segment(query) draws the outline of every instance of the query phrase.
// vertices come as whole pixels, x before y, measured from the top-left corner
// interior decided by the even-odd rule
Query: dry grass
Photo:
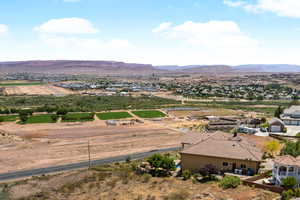
[[[278,196],[273,193],[240,185],[237,189],[224,190],[218,187],[218,183],[213,182],[204,184],[191,181],[183,181],[177,178],[160,178],[148,177],[144,175],[137,175],[131,170],[132,164],[124,163],[115,165],[107,166],[88,171],[88,170],[69,172],[51,177],[43,178],[37,178],[16,184],[12,185],[7,189],[11,200],[17,199],[28,200],[38,199],[63,200],[87,200],[85,199],[94,200],[155,200],[182,200],[197,199],[199,197],[203,197],[202,199],[209,199],[204,197],[213,197],[216,199],[250,200],[256,197],[263,200],[270,200]]]

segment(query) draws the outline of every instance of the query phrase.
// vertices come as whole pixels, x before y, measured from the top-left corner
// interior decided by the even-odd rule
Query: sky
[[[252,64],[300,64],[300,59],[298,55],[300,51],[300,0],[25,0],[0,0],[0,61],[39,60],[108,60],[159,65],[181,65],[224,64],[229,65]]]

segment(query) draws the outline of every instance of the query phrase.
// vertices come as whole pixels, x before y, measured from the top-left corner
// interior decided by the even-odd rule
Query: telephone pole
[[[91,167],[91,162],[90,149],[90,140],[88,140],[88,150],[89,164],[89,170]]]

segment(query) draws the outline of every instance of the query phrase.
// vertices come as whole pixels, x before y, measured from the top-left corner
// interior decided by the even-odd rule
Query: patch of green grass
[[[63,116],[62,117],[62,122],[80,122],[93,121],[94,119],[94,114],[90,113],[70,113]]]
[[[24,123],[27,124],[42,123],[54,123],[57,121],[52,121],[54,120],[50,117],[53,115],[49,114],[45,114],[41,115],[36,115],[30,116],[26,122]]]
[[[156,118],[165,117],[166,115],[160,111],[156,110],[142,110],[144,111],[140,110],[142,111],[133,111],[132,113],[138,116],[138,117],[145,118]]]
[[[4,115],[0,116],[0,123],[1,121],[6,122],[13,122],[17,120],[18,120],[19,116],[17,115]]]
[[[6,82],[8,83],[0,83],[0,87],[4,87],[15,86],[29,86],[38,85],[42,85],[45,83],[37,82],[20,82],[12,83]]]
[[[97,116],[99,119],[104,120],[120,119],[127,118],[131,118],[132,116],[127,112],[110,112],[106,113],[98,113]]]

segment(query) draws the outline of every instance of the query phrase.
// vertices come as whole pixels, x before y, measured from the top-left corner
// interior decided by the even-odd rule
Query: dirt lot
[[[226,109],[205,109],[207,110],[195,111],[172,111],[168,112],[169,115],[174,116],[180,118],[180,117],[191,116],[206,116],[210,115],[219,116],[230,116],[242,114],[244,113],[242,111],[238,111]]]
[[[25,95],[23,94],[30,95],[64,95],[71,94],[75,93],[71,91],[63,88],[52,86],[54,85],[30,85],[26,86],[15,86],[5,87],[5,89],[4,94],[9,95]]]
[[[131,200],[197,200],[195,199],[210,200],[268,200],[277,199],[279,195],[271,192],[244,186],[238,186],[237,188],[224,190],[219,187],[217,182],[210,182],[202,183],[190,180],[184,181],[177,178],[158,178],[135,174],[131,169],[132,164],[124,164],[102,167],[89,171],[85,170],[69,172],[49,177],[47,176],[38,178],[34,178],[23,182],[9,184],[5,189],[3,194],[10,199],[16,199],[31,200],[35,199],[68,200]]]
[[[0,125],[0,129],[19,138],[6,143],[0,143],[0,173],[19,170],[44,167],[69,163],[87,160],[87,143],[90,139],[91,149],[91,155],[92,159],[97,159],[140,152],[148,151],[160,148],[174,147],[180,145],[182,133],[169,129],[162,125],[151,122],[147,122],[143,124],[138,124],[131,126],[127,126],[107,127],[103,121],[97,120],[92,122],[78,123],[37,124],[20,125],[13,123],[5,123]]]

